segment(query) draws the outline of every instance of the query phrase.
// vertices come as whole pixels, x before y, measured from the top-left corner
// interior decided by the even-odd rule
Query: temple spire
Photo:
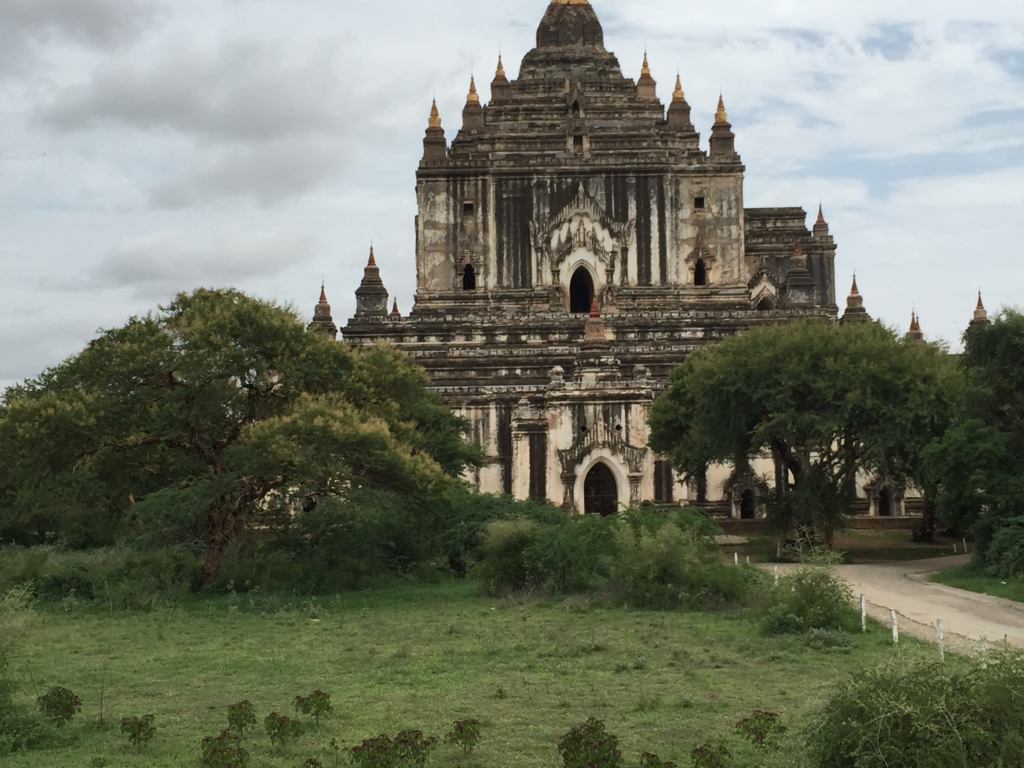
[[[709,143],[710,147],[710,156],[715,157],[723,157],[727,159],[734,159],[736,154],[735,149],[735,136],[728,121],[728,115],[724,103],[724,97],[720,96]]]
[[[913,342],[924,342],[924,337],[919,320],[915,309],[912,313],[910,327],[906,335],[907,340]]]
[[[319,302],[315,305],[313,320],[307,327],[307,331],[315,333],[320,333],[332,339],[337,339],[338,330],[331,315],[331,308],[326,296],[325,285],[322,283]]]
[[[685,95],[682,86],[681,81],[681,77],[678,73],[677,75],[674,92],[673,93],[673,102],[681,101],[685,101]]]
[[[374,247],[371,243],[367,267],[377,267],[374,250]]]
[[[480,100],[475,83],[475,77],[471,75],[471,79],[469,91],[467,98],[467,104],[479,104]]]
[[[645,51],[640,78],[638,79],[636,87],[637,96],[642,99],[653,100],[657,100],[656,89],[656,82],[651,75],[651,72],[646,51]]]
[[[499,53],[497,68],[495,78],[506,78],[506,74],[503,65],[501,54]]]
[[[728,115],[724,103],[724,98],[721,94],[720,97],[715,117],[716,124],[728,124]]]
[[[387,315],[388,299],[389,294],[382,281],[375,257],[374,249],[372,244],[367,265],[364,270],[364,275],[360,285],[355,292],[357,301],[356,316],[378,316],[383,317]]]
[[[987,311],[983,303],[981,291],[979,289],[978,296],[978,301],[972,319],[970,323],[970,327],[989,325],[991,322],[988,317]]]
[[[847,299],[847,308],[841,319],[841,323],[860,322],[871,321],[871,317],[864,308],[863,303],[863,297],[860,295],[855,274],[854,273],[850,293]]]
[[[442,122],[436,102],[434,98],[428,122],[428,128],[442,128]]]

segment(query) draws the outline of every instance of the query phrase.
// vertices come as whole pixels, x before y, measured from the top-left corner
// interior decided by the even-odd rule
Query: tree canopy
[[[769,507],[769,520],[783,531],[796,524],[814,525],[828,541],[855,499],[855,480],[859,473],[872,473],[887,481],[908,482],[922,477],[922,450],[932,439],[941,435],[956,412],[961,392],[954,364],[942,347],[902,340],[878,323],[840,324],[814,320],[761,327],[695,352],[671,375],[669,387],[653,404],[651,419],[651,447],[669,456],[676,468],[690,478],[701,475],[710,463],[731,463],[736,481],[750,472],[751,463],[759,456],[771,456],[776,464],[775,494]]]
[[[378,488],[403,494],[415,503],[444,492],[464,468],[479,461],[478,449],[462,440],[468,426],[426,388],[426,376],[390,347],[354,351],[319,334],[308,333],[294,311],[229,290],[200,290],[179,296],[165,308],[100,334],[83,352],[32,380],[6,390],[0,409],[0,531],[6,537],[79,536],[84,545],[129,522],[142,535],[192,537],[206,545],[205,582],[214,581],[237,526],[259,516],[272,502],[302,506],[324,498],[343,498],[355,488]]]
[[[964,336],[965,351],[960,361],[967,388],[963,411],[943,437],[928,448],[926,455],[928,471],[938,491],[937,502],[940,517],[946,525],[964,532],[971,530],[975,533],[979,554],[984,555],[989,541],[998,529],[1013,519],[1024,519],[1024,467],[1021,462],[1024,452],[1024,314],[1007,309],[989,325],[973,325]]]

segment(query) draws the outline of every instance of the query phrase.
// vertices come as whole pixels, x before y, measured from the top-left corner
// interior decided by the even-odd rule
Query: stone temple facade
[[[392,306],[373,253],[357,293],[357,313],[342,330],[345,341],[356,346],[387,342],[408,353],[446,400],[472,423],[472,438],[483,446],[488,463],[472,477],[483,491],[548,500],[569,510],[606,514],[638,502],[715,502],[748,512],[744,489],[727,484],[728,468],[713,469],[705,480],[686,486],[648,445],[647,411],[673,369],[693,350],[758,324],[802,317],[836,318],[834,260],[837,247],[820,212],[810,230],[801,207],[744,208],[744,169],[722,99],[703,144],[678,77],[666,109],[645,58],[638,81],[625,77],[615,56],[606,49],[601,24],[588,0],[552,0],[540,22],[536,47],[524,56],[517,79],[509,80],[500,61],[485,105],[472,80],[459,131],[449,144],[435,104],[430,116],[417,181],[416,258],[418,281],[415,305],[407,317]],[[324,295],[311,328],[336,333]]]

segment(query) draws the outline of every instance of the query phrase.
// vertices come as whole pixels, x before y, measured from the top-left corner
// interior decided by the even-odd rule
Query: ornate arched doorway
[[[618,486],[614,475],[610,468],[604,462],[597,462],[584,479],[584,511],[588,514],[597,514],[604,516],[615,514],[618,510]]]
[[[577,314],[590,313],[594,296],[594,284],[591,275],[586,267],[580,266],[575,270],[570,283],[570,312]]]

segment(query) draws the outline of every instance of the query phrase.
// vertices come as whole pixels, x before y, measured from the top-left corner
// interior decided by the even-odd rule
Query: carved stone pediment
[[[716,258],[714,253],[705,243],[705,239],[702,230],[698,228],[695,240],[694,247],[686,257],[684,262],[691,266],[695,264],[698,260],[702,260],[709,266],[715,262]]]
[[[593,197],[587,194],[584,184],[579,184],[574,199],[559,212],[540,221],[531,222],[531,235],[536,249],[543,259],[548,259],[553,270],[558,270],[569,256],[578,249],[582,249],[596,256],[606,269],[614,269],[615,255],[628,248],[635,236],[635,220],[623,224],[612,220]]]
[[[754,276],[747,285],[750,291],[750,299],[752,304],[756,305],[764,299],[768,297],[777,307],[781,291],[781,287],[775,277],[763,267]]]
[[[645,460],[649,449],[636,447],[619,440],[598,440],[588,437],[578,441],[570,448],[566,450],[559,450],[558,453],[563,475],[573,475],[574,469],[588,457],[596,449],[605,448],[621,459],[630,473],[642,472]]]

